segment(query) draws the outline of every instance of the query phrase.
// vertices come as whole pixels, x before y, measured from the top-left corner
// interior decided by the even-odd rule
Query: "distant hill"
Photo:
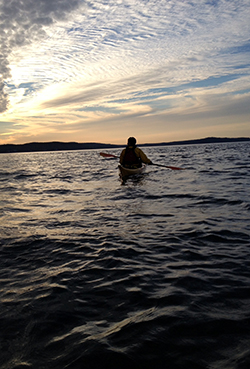
[[[53,142],[35,142],[23,144],[10,144],[0,145],[0,153],[26,152],[31,152],[54,151],[61,151],[82,150],[92,149],[113,148],[122,147],[118,145],[95,143],[91,143],[63,142],[59,142],[55,141]]]
[[[250,138],[245,137],[235,138],[223,138],[213,137],[210,137],[206,138],[190,140],[178,141],[167,142],[152,144],[144,144],[139,146],[163,146],[180,145],[201,144],[220,143],[240,142],[246,141],[250,141]]]
[[[36,142],[21,144],[8,144],[0,145],[0,153],[28,152],[56,151],[86,150],[89,149],[106,149],[123,147],[126,145],[121,145],[98,143],[91,143],[63,142],[59,142],[56,141],[52,142]],[[245,137],[237,138],[225,138],[210,137],[206,138],[192,140],[178,141],[157,143],[151,144],[153,143],[140,144],[140,147],[155,146],[161,146],[182,145],[199,144],[220,143],[224,143],[249,141],[250,143],[250,138]]]

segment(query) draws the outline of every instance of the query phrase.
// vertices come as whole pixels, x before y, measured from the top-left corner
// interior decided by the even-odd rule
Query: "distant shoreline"
[[[100,143],[88,143],[66,142],[60,142],[54,141],[52,142],[34,142],[22,144],[8,144],[0,145],[0,153],[11,153],[32,152],[65,151],[87,150],[94,149],[110,149],[124,147],[125,145],[106,144]],[[160,146],[186,145],[199,144],[222,143],[245,142],[250,142],[250,138],[246,137],[232,138],[206,137],[208,138],[197,139],[191,140],[177,141],[157,143],[150,143],[140,144],[139,147]]]

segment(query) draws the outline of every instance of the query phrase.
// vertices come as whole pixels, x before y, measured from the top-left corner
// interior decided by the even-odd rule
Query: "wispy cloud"
[[[10,61],[16,52],[22,58],[25,54],[19,49],[34,43],[39,42],[48,36],[45,29],[52,26],[57,22],[66,20],[69,14],[78,8],[81,4],[80,0],[74,0],[70,1],[64,0],[41,0],[37,1],[33,0],[12,0],[10,1],[0,0],[0,29],[1,55],[0,72],[2,80],[0,87],[0,111],[6,110],[8,104],[7,95],[4,91],[4,81],[11,78],[11,70]]]
[[[186,134],[184,115],[196,116],[197,120],[220,117],[223,126],[222,117],[227,118],[229,114],[241,116],[241,128],[250,113],[246,102],[249,97],[250,81],[249,74],[250,32],[250,4],[248,0],[196,0],[192,1],[174,0],[123,0],[119,1],[43,0],[14,0],[7,2],[0,0],[0,45],[1,49],[0,72],[0,109],[4,124],[2,140],[19,141],[33,138],[34,126],[39,137],[68,136],[70,126],[72,137],[84,139],[94,140],[99,135],[90,128],[98,126],[98,132],[113,133],[113,140],[120,140],[135,124],[139,133],[143,124],[148,126],[145,140],[150,141],[150,127],[146,120],[154,120],[151,132],[160,132],[167,139],[171,124],[179,117],[179,135]]]

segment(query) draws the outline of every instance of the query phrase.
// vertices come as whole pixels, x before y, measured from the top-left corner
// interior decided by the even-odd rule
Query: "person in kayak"
[[[120,159],[120,164],[125,167],[127,168],[136,169],[134,168],[139,168],[142,166],[142,162],[146,164],[152,165],[151,161],[141,149],[136,146],[136,139],[133,137],[129,137],[128,140],[126,148],[121,152]]]

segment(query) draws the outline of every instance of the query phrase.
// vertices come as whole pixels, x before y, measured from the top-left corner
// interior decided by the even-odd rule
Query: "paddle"
[[[182,168],[176,167],[163,165],[159,164],[153,163],[150,165],[155,165],[155,166],[168,168],[174,170],[182,170],[185,168]],[[101,152],[100,155],[107,158],[119,158],[118,156],[110,154],[104,153]]]
[[[104,157],[106,157],[109,158],[107,157],[114,158],[118,158],[120,157],[111,154],[103,153],[101,151],[100,155]]]
[[[176,167],[163,165],[154,163],[152,163],[152,165],[156,165],[155,166],[168,168],[174,170],[184,170],[185,168]]]

